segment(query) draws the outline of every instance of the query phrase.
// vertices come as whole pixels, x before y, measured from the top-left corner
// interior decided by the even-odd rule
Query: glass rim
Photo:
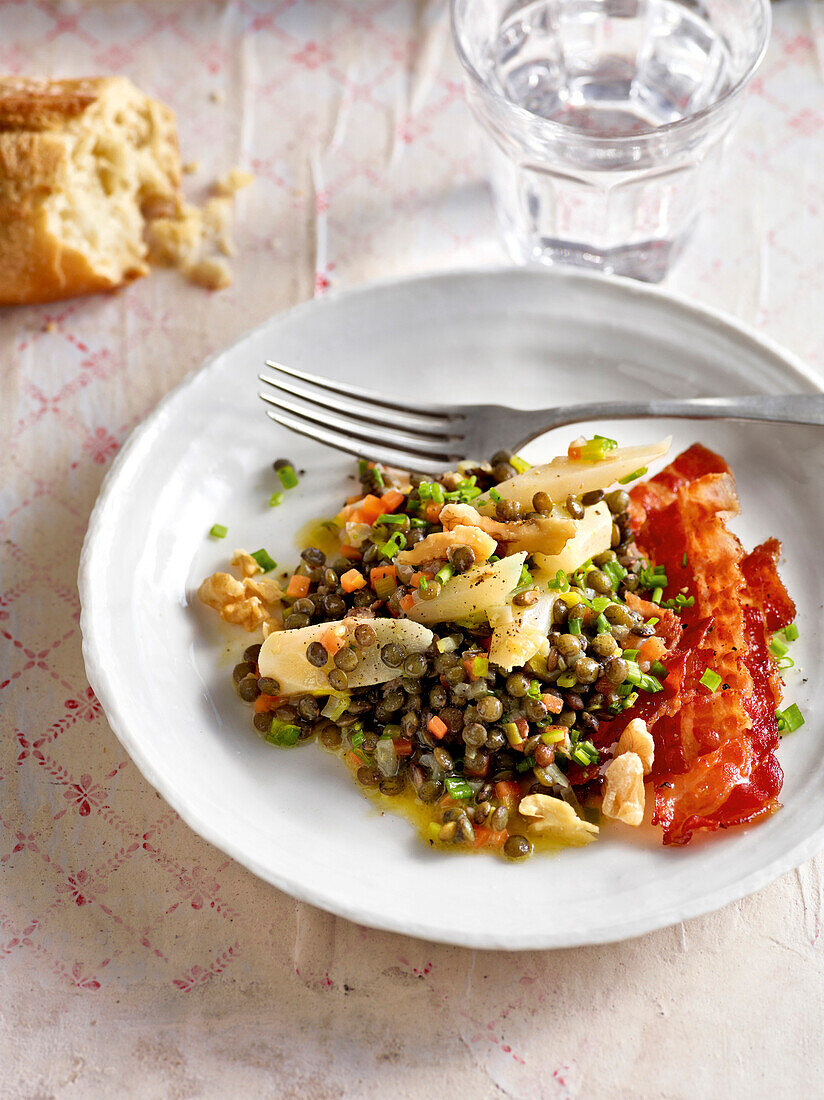
[[[474,0],[450,0],[450,20],[453,43],[459,59],[466,73],[483,93],[490,96],[516,115],[532,121],[536,120],[550,132],[554,131],[559,136],[574,137],[579,140],[599,145],[611,145],[628,143],[687,130],[697,123],[708,119],[726,105],[732,102],[751,80],[763,61],[770,40],[772,25],[772,12],[770,0],[757,0],[762,11],[763,21],[761,38],[750,62],[742,75],[731,88],[720,97],[696,113],[659,126],[652,126],[626,134],[612,136],[585,133],[564,123],[544,118],[520,106],[486,82],[468,56],[463,44],[458,26],[457,9],[459,3],[471,4]]]

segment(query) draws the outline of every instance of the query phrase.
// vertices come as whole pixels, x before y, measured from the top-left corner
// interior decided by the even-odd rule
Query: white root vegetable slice
[[[498,625],[494,630],[489,654],[489,660],[506,672],[523,665],[543,649],[548,652],[547,636],[552,626],[552,610],[556,597],[555,593],[545,593],[531,606],[518,609],[514,608],[512,621]]]
[[[329,694],[328,671],[333,667],[331,659],[323,669],[310,664],[306,656],[306,649],[313,642],[319,642],[324,634],[331,629],[340,629],[343,639],[350,640],[357,622],[354,618],[297,629],[272,633],[264,642],[259,655],[258,664],[261,677],[271,677],[279,682],[282,694]],[[398,669],[389,667],[381,660],[380,649],[392,641],[409,653],[417,653],[425,651],[434,638],[432,632],[420,624],[405,619],[369,619],[377,634],[377,644],[360,651],[361,659],[356,669],[347,674],[350,687],[357,688],[386,682],[398,676]]]
[[[559,553],[553,555],[538,553],[534,555],[535,564],[548,575],[555,576],[560,568],[565,574],[574,573],[584,562],[610,548],[612,528],[612,516],[606,503],[602,501],[597,504],[586,508],[584,518],[576,523],[576,532]]]
[[[599,827],[579,817],[571,805],[566,802],[552,796],[541,794],[534,794],[521,799],[518,809],[522,816],[530,818],[529,829],[533,834],[550,838],[560,844],[571,846],[583,846],[594,840],[599,835]]]
[[[497,492],[506,500],[516,500],[527,510],[531,510],[533,497],[539,491],[545,492],[554,502],[564,502],[569,494],[576,495],[599,489],[605,489],[617,481],[663,457],[670,448],[671,436],[658,443],[649,445],[614,449],[601,462],[588,462],[559,457],[546,464],[535,466],[496,486]],[[491,515],[495,505],[485,493],[475,503],[475,507]]]
[[[488,617],[489,612],[499,608],[506,603],[511,593],[517,586],[526,554],[522,553],[504,558],[497,562],[474,567],[465,573],[451,578],[436,598],[427,601],[417,597],[414,605],[407,613],[409,619],[422,623],[435,623]]]

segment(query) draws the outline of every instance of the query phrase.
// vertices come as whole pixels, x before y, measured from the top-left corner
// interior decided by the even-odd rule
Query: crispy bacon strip
[[[769,633],[794,618],[794,607],[774,569],[779,547],[773,540],[745,556],[739,542],[725,526],[726,517],[739,511],[731,470],[721,457],[698,445],[689,448],[659,475],[631,491],[633,523],[639,548],[650,560],[665,565],[669,582],[663,598],[672,598],[686,586],[696,603],[682,611],[683,636],[666,663],[665,699],[656,704],[656,695],[644,697],[621,721],[644,716],[655,739],[655,823],[664,826],[664,844],[686,844],[697,829],[710,830],[755,821],[775,811],[783,777],[773,753],[778,741],[775,710],[780,700],[780,679],[767,647]],[[699,681],[707,666],[723,677],[720,689],[712,694]]]

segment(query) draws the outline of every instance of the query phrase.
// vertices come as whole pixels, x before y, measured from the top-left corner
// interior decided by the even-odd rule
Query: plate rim
[[[103,480],[90,515],[79,560],[78,581],[82,651],[87,678],[113,732],[141,774],[195,833],[258,877],[292,897],[363,926],[434,942],[474,949],[515,951],[558,949],[619,942],[712,912],[758,891],[824,849],[824,825],[739,881],[654,915],[641,916],[613,929],[605,925],[582,934],[509,935],[504,941],[499,936],[441,927],[436,928],[385,914],[375,914],[287,875],[274,872],[246,853],[177,792],[177,788],[153,767],[141,751],[140,738],[132,735],[94,633],[92,559],[106,509],[116,492],[119,476],[141,441],[161,424],[167,409],[179,395],[207,374],[224,357],[267,328],[276,319],[284,321],[340,302],[419,283],[457,282],[477,278],[516,276],[616,288],[618,294],[657,302],[777,360],[782,368],[812,386],[811,392],[824,392],[824,380],[799,356],[741,320],[677,292],[624,278],[580,271],[494,264],[382,278],[334,291],[271,314],[185,374],[130,433]]]

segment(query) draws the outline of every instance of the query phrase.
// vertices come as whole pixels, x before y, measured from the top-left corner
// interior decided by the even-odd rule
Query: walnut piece
[[[648,775],[651,771],[654,759],[654,741],[652,736],[649,732],[645,720],[636,717],[627,724],[618,741],[614,754],[614,759],[629,752],[635,753],[642,761],[644,775]]]
[[[632,826],[639,826],[643,821],[645,805],[644,774],[644,766],[639,755],[634,752],[626,752],[616,757],[608,764],[604,776],[605,780],[602,807],[603,814],[607,817],[615,819]]]
[[[596,838],[599,832],[599,827],[577,816],[571,805],[559,798],[542,794],[531,794],[521,800],[518,809],[522,816],[534,819],[529,824],[529,829],[534,835],[545,836],[569,846],[584,846]]]
[[[244,577],[253,577],[256,573],[263,572],[262,568],[254,558],[246,551],[242,549],[237,549],[233,555],[231,561],[233,567],[239,568]]]
[[[225,572],[217,572],[204,580],[198,591],[198,597],[203,603],[219,612],[222,619],[226,622],[239,625],[250,633],[263,626],[264,636],[283,626],[280,605],[282,593],[280,586],[272,579],[248,574],[250,561],[258,572],[261,567],[244,551],[236,551],[231,563],[245,572],[242,581]]]

